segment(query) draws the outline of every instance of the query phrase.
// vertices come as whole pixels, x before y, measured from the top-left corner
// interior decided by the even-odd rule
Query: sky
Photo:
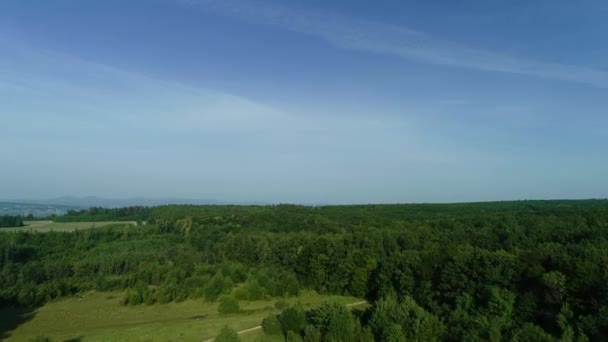
[[[455,202],[500,200],[608,197],[608,15],[608,2],[601,0],[460,0],[426,1],[285,0],[279,1],[215,0],[5,0],[0,2],[0,199],[34,199],[70,196],[185,198],[238,202],[321,204],[338,203]]]

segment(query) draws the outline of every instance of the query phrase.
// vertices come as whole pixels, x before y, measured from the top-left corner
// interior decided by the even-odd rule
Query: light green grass
[[[40,221],[25,221],[23,227],[0,228],[0,232],[17,231],[25,231],[48,232],[52,231],[61,232],[69,232],[77,230],[82,230],[96,228],[106,226],[112,224],[125,224],[136,225],[136,222],[132,221],[123,221],[101,222],[66,222]]]
[[[238,331],[258,326],[269,313],[278,311],[274,306],[275,300],[241,302],[242,313],[227,315],[219,315],[216,303],[206,303],[202,300],[189,300],[179,303],[133,306],[121,306],[119,302],[123,293],[106,293],[92,292],[79,297],[65,299],[49,303],[36,310],[32,319],[22,324],[9,334],[7,341],[25,341],[40,336],[50,337],[54,341],[64,341],[70,339],[79,338],[84,341],[202,341],[215,337],[225,324]],[[291,303],[299,302],[306,307],[313,307],[330,300],[336,300],[346,304],[361,301],[357,298],[336,296],[322,296],[314,292],[304,292],[300,297],[287,299]],[[242,341],[253,341],[261,335],[261,330],[240,334]],[[11,310],[2,310],[0,314],[0,318],[11,316]]]

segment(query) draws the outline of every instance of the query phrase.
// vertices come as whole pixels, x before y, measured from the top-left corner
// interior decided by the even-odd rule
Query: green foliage
[[[351,282],[349,287],[349,291],[351,295],[363,298],[367,295],[369,278],[369,271],[364,268],[358,268],[354,270],[352,275]]]
[[[24,226],[23,218],[20,216],[15,216],[3,215],[1,216],[0,217],[0,228],[7,227],[20,227]]]
[[[359,325],[359,329],[355,332],[357,337],[356,341],[361,342],[373,342],[375,341],[373,333],[371,327],[368,326],[364,327],[360,327]]]
[[[232,294],[237,300],[250,300],[251,294],[247,287],[238,287],[233,289]]]
[[[79,210],[69,210],[67,214],[63,216],[56,216],[52,219],[57,222],[72,222],[95,221],[149,221],[151,218],[151,209],[143,206],[130,206],[132,207],[116,208],[92,207],[88,209]]]
[[[59,221],[137,220],[147,223],[136,226],[112,225],[70,233],[1,232],[0,237],[0,306],[36,306],[53,299],[91,290],[125,292],[124,304],[135,305],[162,303],[198,297],[212,302],[229,292],[237,300],[253,300],[294,296],[304,287],[322,294],[350,294],[368,299],[373,306],[360,319],[353,317],[356,336],[373,333],[376,339],[403,337],[410,340],[510,340],[520,336],[547,336],[554,339],[608,341],[608,200],[591,201],[528,201],[458,204],[329,206],[313,207],[288,205],[266,206],[173,206],[117,208],[93,208],[54,218]],[[310,319],[284,320],[279,323],[297,322],[296,332],[305,337],[304,328],[310,325],[317,329],[323,340],[329,334],[350,334],[351,322],[342,310],[327,309],[330,314],[310,313]]]
[[[285,342],[285,337],[281,335],[279,336],[261,335],[262,336],[257,336],[254,341],[257,342]]]
[[[400,324],[392,323],[387,326],[387,327],[383,329],[382,334],[382,341],[391,342],[405,342],[406,340],[405,334],[403,332],[402,327]]]
[[[549,295],[552,301],[560,302],[564,296],[566,291],[566,276],[562,273],[558,271],[552,271],[547,273],[543,274],[542,279],[543,283],[546,287]]]
[[[543,342],[551,342],[555,340],[547,333],[541,328],[533,324],[529,323],[524,323],[521,328],[516,331],[513,337],[513,342],[524,342],[528,341]]]
[[[240,306],[238,300],[231,296],[225,295],[224,295],[220,297],[218,309],[219,313],[223,314],[227,314],[238,313],[240,310]]]
[[[394,339],[399,340],[401,335],[405,339],[413,341],[438,341],[442,339],[445,331],[445,327],[439,319],[419,306],[411,297],[405,297],[400,303],[393,295],[379,300],[374,307],[372,312],[370,325],[376,335],[381,337],[382,340],[387,340]],[[399,330],[395,327],[399,324]]]
[[[304,328],[304,332],[303,341],[306,342],[321,342],[321,333],[319,329],[313,325],[308,325]]]
[[[203,293],[205,300],[210,301],[216,301],[222,293],[231,289],[233,285],[232,281],[228,278],[224,277],[221,272],[217,272],[211,279],[207,285],[204,289]]]
[[[265,318],[262,323],[262,328],[265,334],[268,335],[283,335],[283,331],[280,323],[277,317],[277,315],[273,314],[271,314]]]
[[[327,340],[338,341],[355,341],[355,328],[356,324],[353,316],[347,308],[341,305],[338,310],[333,313],[330,319],[325,336]]]
[[[297,333],[293,331],[288,331],[286,335],[286,342],[301,342],[303,341],[301,336]]]
[[[240,341],[240,339],[236,330],[232,329],[227,326],[224,326],[220,332],[220,333],[215,339],[216,342],[236,342]]]
[[[290,331],[300,334],[303,330],[306,324],[305,312],[302,306],[298,304],[298,305],[291,306],[284,310],[278,317],[282,330],[285,335]]]
[[[130,290],[129,292],[128,301],[127,301],[129,305],[138,305],[142,303],[143,303],[143,298],[141,292],[137,290]]]
[[[348,308],[341,304],[335,303],[327,303],[320,307],[321,308],[311,310],[307,315],[307,320],[320,330],[325,339],[334,340],[341,340],[351,341],[355,339],[356,329],[355,319]]]

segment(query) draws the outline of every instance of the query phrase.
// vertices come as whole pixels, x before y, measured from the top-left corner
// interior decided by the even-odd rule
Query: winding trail
[[[247,329],[236,332],[240,335],[241,334],[242,334],[262,329],[262,326],[260,325]],[[369,303],[368,302],[364,300],[364,301],[357,302],[345,305],[347,306],[345,307],[351,307],[361,305]],[[212,342],[216,339],[215,338],[211,338],[211,339],[204,340],[203,342]]]

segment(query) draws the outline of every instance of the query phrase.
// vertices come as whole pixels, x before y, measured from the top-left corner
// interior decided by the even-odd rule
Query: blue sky
[[[9,0],[0,2],[0,108],[2,163],[0,170],[0,198],[45,198],[58,196],[149,197],[207,198],[228,201],[319,203],[442,202],[542,198],[587,198],[608,196],[608,24],[608,4],[604,1],[504,1],[332,1],[160,0],[138,1]]]

